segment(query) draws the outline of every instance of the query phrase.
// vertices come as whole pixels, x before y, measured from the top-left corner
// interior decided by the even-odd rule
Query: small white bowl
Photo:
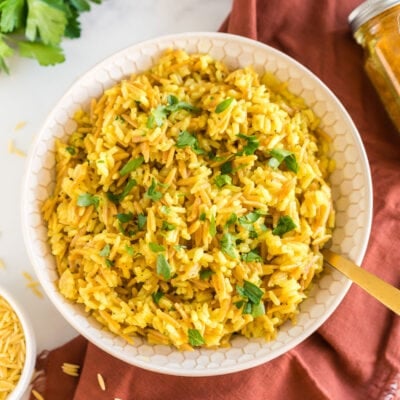
[[[7,398],[7,400],[21,400],[24,394],[27,390],[31,382],[31,379],[34,371],[36,358],[36,342],[33,328],[25,310],[24,310],[20,304],[10,292],[4,288],[0,286],[0,297],[6,300],[15,312],[21,324],[24,333],[26,346],[25,360],[20,379],[14,389]]]

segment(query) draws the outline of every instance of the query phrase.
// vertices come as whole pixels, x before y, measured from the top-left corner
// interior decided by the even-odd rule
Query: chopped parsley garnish
[[[99,253],[100,256],[104,257],[108,257],[110,254],[110,249],[111,251],[110,244],[106,244],[103,248]]]
[[[243,148],[241,152],[239,152],[239,155],[252,155],[258,149],[259,145],[259,141],[256,136],[247,136],[243,134],[238,134],[237,136],[243,139],[247,142],[245,146]]]
[[[237,285],[236,289],[239,295],[245,299],[234,304],[239,308],[243,307],[243,314],[251,314],[254,318],[261,315],[265,314],[265,310],[263,302],[261,300],[264,293],[258,286],[249,281],[245,280],[242,287]]]
[[[120,176],[124,176],[137,169],[144,161],[144,157],[142,156],[139,157],[134,159],[133,159],[127,162],[124,166],[120,171]]]
[[[229,217],[225,225],[227,226],[231,226],[229,225],[235,224],[238,219],[237,215],[234,213],[232,213]]]
[[[126,223],[132,220],[133,219],[133,215],[130,211],[129,213],[118,213],[116,216],[119,222],[124,223]]]
[[[223,253],[233,258],[237,258],[236,249],[236,241],[235,237],[231,234],[227,232],[225,232],[222,237],[221,240],[221,249]]]
[[[150,115],[147,121],[147,127],[151,129],[157,126],[161,126],[167,117],[172,113],[180,110],[184,110],[189,112],[196,113],[200,111],[198,108],[186,102],[179,101],[177,97],[173,95],[169,95],[167,98],[168,104],[167,106],[162,105],[158,105],[155,109],[152,110]]]
[[[207,213],[203,212],[199,215],[199,220],[201,221],[205,221],[206,219],[206,214]]]
[[[205,280],[209,278],[209,277],[215,272],[210,269],[203,269],[199,272],[199,276],[201,280]]]
[[[114,266],[115,262],[109,259],[105,259],[105,264],[106,262],[107,267],[111,267]]]
[[[66,150],[69,154],[73,156],[76,155],[76,148],[72,146],[68,146],[67,145]]]
[[[221,174],[225,174],[224,175],[232,173],[233,169],[232,161],[228,161],[224,163],[223,163],[220,168]]]
[[[123,190],[120,194],[115,194],[111,192],[107,192],[107,198],[114,203],[118,203],[122,201],[131,191],[137,184],[136,180],[132,179],[130,179]]]
[[[167,280],[171,278],[171,268],[166,258],[162,253],[157,256],[156,267],[157,274],[161,275],[165,280]]]
[[[154,201],[157,201],[161,199],[163,195],[162,193],[156,190],[157,188],[157,184],[154,178],[153,177],[151,185],[148,189],[146,193],[146,196]]]
[[[241,260],[245,262],[261,262],[262,260],[261,256],[259,255],[257,251],[253,250],[251,250],[251,251],[247,253],[243,253],[241,256]]]
[[[188,103],[183,101],[179,101],[177,97],[173,95],[168,95],[167,98],[168,105],[166,108],[169,113],[175,112],[180,110],[184,110],[189,112],[196,113],[200,112],[200,109]]]
[[[197,329],[188,329],[188,336],[189,342],[191,346],[200,346],[206,343],[203,337]]]
[[[138,222],[137,220],[138,229],[141,230],[143,229],[147,222],[147,216],[141,213],[142,214],[138,214]]]
[[[156,253],[158,252],[162,252],[165,251],[165,247],[164,246],[157,243],[149,243],[149,246],[150,250]]]
[[[152,295],[151,295],[154,302],[154,303],[158,305],[160,300],[164,295],[165,294],[160,291],[156,291],[158,292],[153,292]]]
[[[223,174],[219,175],[217,175],[214,180],[217,187],[222,188],[223,186],[232,184],[232,179],[229,175]]]
[[[148,118],[146,126],[151,129],[155,127],[155,126],[159,127],[161,126],[168,115],[168,113],[165,106],[159,105],[154,109],[152,110],[150,115]]]
[[[254,223],[263,215],[256,211],[253,211],[239,218],[238,217],[238,221],[242,226],[246,226]]]
[[[216,106],[215,113],[221,113],[227,109],[231,104],[233,100],[233,98],[228,98],[224,100]]]
[[[216,215],[212,214],[210,219],[209,232],[212,237],[214,237],[215,236],[217,231],[216,230],[216,221],[215,216]]]
[[[275,169],[279,167],[280,166],[282,162],[284,162],[287,168],[291,171],[295,173],[299,172],[298,171],[298,164],[295,157],[294,153],[291,152],[284,149],[272,149],[270,152],[271,157],[268,162],[269,166]]]
[[[179,251],[183,249],[186,249],[187,247],[188,246],[177,244],[179,245],[175,245],[174,248],[175,250]]]
[[[202,150],[199,146],[199,144],[197,138],[186,130],[185,130],[181,132],[180,132],[177,139],[176,143],[176,147],[181,148],[189,147],[197,154],[204,154],[204,150]]]
[[[296,228],[297,226],[294,222],[290,216],[281,216],[278,221],[277,226],[271,232],[275,235],[281,236],[290,231]]]
[[[165,231],[171,231],[176,229],[176,225],[163,220],[161,229]]]
[[[86,193],[78,196],[77,203],[77,205],[83,207],[87,207],[93,205],[94,205],[96,209],[98,208],[100,199],[98,198],[100,197],[87,193]]]
[[[134,256],[134,250],[132,246],[130,246],[126,245],[125,248],[126,252],[131,256]]]

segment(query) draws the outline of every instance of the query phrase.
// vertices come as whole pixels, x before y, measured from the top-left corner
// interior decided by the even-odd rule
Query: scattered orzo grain
[[[38,281],[33,278],[28,272],[24,271],[22,273],[25,279],[27,280],[26,287],[30,288],[35,295],[40,298],[43,298],[43,294],[40,289],[40,285]]]
[[[251,67],[232,70],[207,54],[189,54],[181,50],[170,50],[148,71],[130,76],[108,89],[85,109],[77,110],[75,117],[76,128],[66,143],[56,141],[56,179],[54,193],[43,205],[43,214],[48,226],[49,241],[57,264],[60,292],[68,299],[84,306],[87,311],[111,331],[131,342],[134,335],[145,336],[149,342],[173,345],[182,350],[189,350],[196,346],[212,347],[229,345],[231,337],[236,334],[273,340],[283,322],[294,321],[313,278],[321,272],[323,266],[320,248],[330,239],[334,221],[331,191],[326,179],[333,166],[328,156],[329,144],[321,130],[318,119],[302,100],[289,92],[286,85],[269,74],[260,75]]]
[[[0,400],[6,399],[16,386],[20,378],[25,361],[25,356],[26,350],[25,343],[25,339],[21,324],[15,312],[6,300],[0,296]]]
[[[17,155],[21,157],[26,157],[26,153],[15,146],[14,141],[13,139],[9,139],[8,144],[8,151],[10,154],[14,154]]]
[[[63,372],[68,375],[75,377],[77,377],[79,376],[79,372],[80,366],[76,364],[64,362],[62,366],[61,367]]]
[[[99,373],[97,373],[97,380],[100,387],[103,392],[104,390],[105,392],[106,388],[105,382],[103,376]]]
[[[32,394],[36,400],[45,400],[45,399],[39,392],[34,389],[32,389]]]

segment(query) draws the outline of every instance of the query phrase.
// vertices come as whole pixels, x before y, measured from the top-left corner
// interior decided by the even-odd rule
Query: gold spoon
[[[359,267],[351,261],[342,256],[327,249],[322,249],[322,253],[326,262],[331,266],[339,271],[379,301],[398,315],[400,315],[400,290],[382,280],[364,269]]]

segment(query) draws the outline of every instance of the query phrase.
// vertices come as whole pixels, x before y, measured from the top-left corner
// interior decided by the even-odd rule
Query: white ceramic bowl
[[[7,398],[7,400],[20,400],[29,387],[35,366],[36,356],[36,344],[34,332],[30,321],[25,311],[11,293],[11,292],[0,286],[0,296],[6,300],[15,312],[21,324],[24,333],[26,346],[25,363],[18,383],[14,389]]]
[[[280,355],[294,347],[314,332],[335,310],[350,287],[350,282],[338,272],[327,269],[316,283],[309,297],[302,303],[297,325],[286,324],[281,328],[276,340],[268,343],[260,339],[235,338],[230,348],[211,350],[200,349],[190,352],[179,352],[167,346],[151,345],[138,337],[133,345],[127,344],[124,340],[103,329],[93,318],[88,317],[81,306],[68,302],[58,291],[55,283],[57,279],[54,260],[47,243],[46,228],[40,213],[40,206],[52,191],[54,176],[54,142],[56,138],[64,138],[74,131],[75,124],[72,119],[75,110],[82,105],[87,105],[92,97],[100,95],[104,90],[131,73],[147,70],[167,47],[182,48],[190,52],[203,52],[223,61],[233,68],[252,64],[257,71],[270,71],[280,79],[288,82],[289,89],[296,94],[302,96],[320,118],[322,127],[332,138],[332,156],[336,161],[337,168],[331,177],[335,205],[337,212],[337,226],[333,235],[332,248],[360,264],[365,252],[370,231],[372,215],[372,188],[368,161],[359,135],[351,119],[336,97],[320,80],[304,67],[286,55],[261,43],[238,36],[218,33],[187,33],[158,38],[134,45],[110,57],[96,66],[80,78],[64,95],[49,115],[37,137],[30,154],[23,192],[23,224],[26,246],[37,275],[48,296],[68,322],[94,344],[116,357],[128,363],[150,370],[162,373],[187,376],[204,376],[231,373],[259,365]]]

